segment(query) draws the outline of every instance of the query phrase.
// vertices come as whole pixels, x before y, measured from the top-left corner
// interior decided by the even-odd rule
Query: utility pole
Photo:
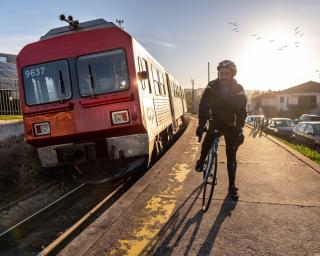
[[[124,28],[122,24],[124,23],[124,20],[122,19],[117,19],[116,22],[118,25],[120,29],[124,30]]]
[[[210,81],[210,62],[208,62],[208,84]]]
[[[192,90],[192,107],[191,112],[194,113],[194,80],[195,79],[191,78]]]

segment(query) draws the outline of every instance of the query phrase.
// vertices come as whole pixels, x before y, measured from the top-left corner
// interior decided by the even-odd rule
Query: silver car
[[[267,132],[278,136],[286,138],[290,138],[293,130],[295,126],[294,122],[291,119],[287,118],[272,118],[270,119],[269,120],[269,124],[267,127]]]

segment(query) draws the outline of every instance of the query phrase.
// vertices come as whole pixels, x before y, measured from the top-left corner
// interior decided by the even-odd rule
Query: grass
[[[314,150],[302,145],[292,143],[278,137],[276,137],[279,141],[283,142],[283,143],[299,152],[308,158],[317,163],[320,164],[320,154],[318,151]]]
[[[21,119],[23,118],[22,115],[0,115],[0,120],[12,120]]]

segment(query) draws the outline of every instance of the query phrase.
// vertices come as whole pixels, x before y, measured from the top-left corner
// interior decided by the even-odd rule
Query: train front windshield
[[[52,102],[61,101],[71,98],[71,91],[70,78],[68,68],[68,64],[66,60],[62,60],[39,65],[30,66],[23,69],[23,77],[25,93],[26,103],[29,105],[34,105]]]
[[[82,97],[91,96],[113,92],[122,91],[128,89],[129,85],[129,80],[128,71],[125,52],[121,48],[116,50],[106,52],[82,56],[77,59],[77,64],[78,78],[80,90],[80,94]]]

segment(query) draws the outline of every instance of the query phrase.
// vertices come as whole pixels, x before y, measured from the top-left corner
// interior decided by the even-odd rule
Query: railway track
[[[58,199],[13,225],[0,232],[0,255],[17,255],[12,252],[17,252],[20,256],[25,252],[43,255],[47,255],[59,249],[82,227],[88,224],[92,218],[101,211],[105,210],[131,186],[140,176],[136,176],[125,179],[101,184],[91,184],[83,183],[70,191]],[[71,218],[66,221],[66,215]]]
[[[34,213],[10,227],[0,233],[0,248],[6,248],[10,247],[10,245],[12,238],[12,234],[18,232],[19,232],[21,236],[26,230],[27,228],[40,219],[43,219],[43,215],[44,216],[61,205],[65,200],[69,200],[77,193],[82,192],[86,185],[87,184],[83,183],[82,184],[78,186],[58,199],[46,206]]]
[[[13,207],[17,205],[21,202],[36,195],[37,194],[42,192],[42,191],[51,187],[58,184],[58,183],[62,181],[55,181],[48,183],[41,187],[29,193],[28,193],[22,197],[19,198],[11,202],[4,206],[0,207],[0,212],[6,211]]]

